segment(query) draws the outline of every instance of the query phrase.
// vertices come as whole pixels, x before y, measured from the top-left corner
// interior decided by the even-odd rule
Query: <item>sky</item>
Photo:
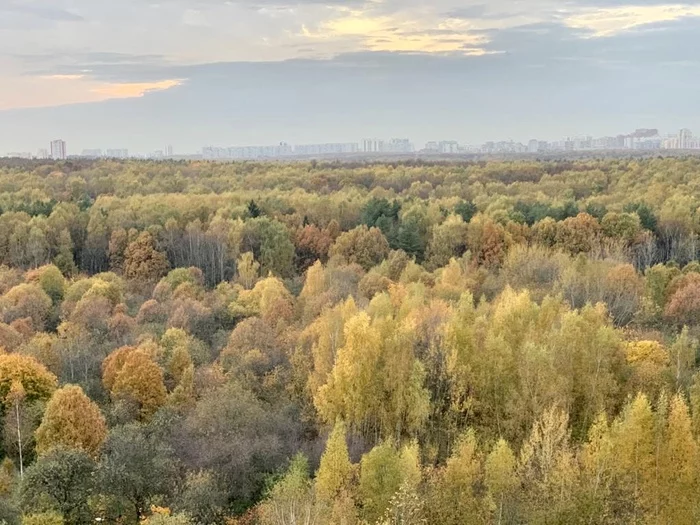
[[[472,145],[488,140],[556,139],[577,134],[612,135],[648,126],[671,132],[685,126],[700,132],[700,0],[336,0],[0,0],[0,152],[37,150],[58,137],[67,141],[70,154],[89,148],[124,148],[144,152],[172,145],[177,153],[195,152],[206,146],[359,141],[364,137],[409,137],[416,142],[449,139]]]

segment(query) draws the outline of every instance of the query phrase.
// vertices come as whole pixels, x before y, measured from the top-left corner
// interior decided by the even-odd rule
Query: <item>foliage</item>
[[[99,519],[110,523],[235,524],[309,522],[321,525],[396,524],[695,523],[699,520],[700,338],[700,161],[696,158],[634,158],[527,161],[347,163],[241,163],[114,161],[0,162],[0,416],[0,522],[77,524]]]
[[[95,468],[95,464],[84,451],[73,449],[55,449],[40,457],[35,464],[28,468],[21,483],[20,496],[25,513],[52,511],[59,513],[67,524],[75,525],[88,523],[92,521],[88,500],[94,489],[93,475]]]
[[[98,406],[86,396],[80,386],[68,385],[57,390],[47,404],[43,419],[36,433],[37,452],[43,454],[55,448],[74,448],[82,450],[94,458],[98,456],[106,435],[106,427],[105,420]]]

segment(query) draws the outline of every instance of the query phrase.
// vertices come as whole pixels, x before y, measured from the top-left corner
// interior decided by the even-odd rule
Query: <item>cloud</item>
[[[565,23],[571,27],[587,29],[596,37],[606,37],[648,25],[674,21],[689,17],[700,17],[700,6],[678,5],[646,5],[644,6],[614,7],[594,10],[590,9],[565,18]]]
[[[453,54],[362,52],[344,54],[328,60],[292,60],[266,63],[244,62],[177,66],[170,72],[188,80],[182,86],[139,97],[62,107],[3,112],[0,116],[0,141],[6,149],[33,150],[58,135],[67,140],[71,151],[97,147],[127,147],[136,152],[162,148],[164,143],[172,143],[178,152],[194,152],[204,145],[271,144],[284,140],[293,143],[360,140],[364,136],[407,136],[417,141],[451,139],[472,143],[496,139],[556,139],[581,132],[601,135],[628,132],[638,127],[655,127],[670,131],[700,119],[700,102],[695,93],[700,69],[670,62],[692,58],[692,42],[700,30],[698,19],[678,21],[650,34],[634,31],[601,39],[579,38],[586,31],[559,24],[542,24],[491,32],[488,49],[508,47],[510,52],[473,57]],[[690,48],[686,53],[676,49],[673,44]],[[624,60],[624,68],[609,64]]]
[[[98,80],[87,74],[55,74],[40,76],[25,76],[7,83],[0,85],[0,111],[9,109],[47,107],[59,106],[80,103],[93,103],[116,99],[140,98],[156,93],[172,89],[183,85],[185,81],[177,78],[161,80],[152,82],[110,82]]]
[[[83,17],[69,10],[54,6],[49,3],[21,1],[10,1],[4,5],[0,6],[0,13],[4,12],[10,14],[17,14],[51,21],[64,22],[75,22],[84,21]]]
[[[473,33],[462,21],[455,19],[433,19],[416,16],[410,13],[392,15],[375,13],[371,10],[363,10],[343,9],[334,17],[319,24],[315,30],[310,30],[304,25],[301,35],[312,40],[340,41],[349,39],[354,42],[355,50],[425,53],[448,53],[481,54],[485,51],[478,46],[484,41],[479,35]]]
[[[94,87],[91,92],[109,99],[128,98],[139,98],[151,93],[167,90],[176,87],[183,85],[183,79],[172,79],[156,82],[144,83],[105,84]]]
[[[698,40],[684,30],[699,14],[700,0],[479,0],[241,0],[32,0],[0,0],[0,98],[3,107],[43,106],[100,100],[126,93],[141,93],[141,87],[181,79],[205,78],[214,71],[203,65],[214,63],[268,62],[301,64],[297,59],[322,61],[308,68],[352,67],[356,58],[368,52],[372,58],[405,54],[465,58],[456,64],[463,68],[483,64],[535,69],[554,61],[568,64],[595,62],[594,73],[622,67],[636,60],[638,47],[650,56],[675,53],[655,48],[661,38],[648,34],[660,31],[670,47],[682,40],[691,48],[676,46],[675,62],[696,62],[689,49],[700,47]],[[577,72],[558,65],[558,70],[578,78]],[[594,44],[593,40],[605,41],[605,48]],[[551,81],[568,83],[569,77]],[[72,23],[80,21],[80,30]],[[67,91],[71,81],[75,89]]]

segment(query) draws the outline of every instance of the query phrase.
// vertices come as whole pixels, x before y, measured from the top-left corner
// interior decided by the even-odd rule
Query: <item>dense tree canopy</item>
[[[100,161],[0,163],[0,524],[71,525],[99,521],[126,524],[218,525],[551,524],[697,523],[700,515],[700,353],[700,160],[691,157],[448,163],[243,163]]]

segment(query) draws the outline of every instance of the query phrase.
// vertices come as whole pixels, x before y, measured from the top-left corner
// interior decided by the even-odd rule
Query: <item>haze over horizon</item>
[[[498,139],[556,138],[577,133],[600,135],[623,133],[645,126],[672,132],[682,127],[699,128],[700,102],[696,94],[700,73],[700,1],[647,0],[525,0],[518,2],[437,0],[429,5],[415,0],[230,0],[163,0],[159,2],[90,0],[7,0],[0,5],[0,151],[33,151],[60,136],[74,154],[84,148],[126,148],[141,152],[172,144],[177,152],[195,152],[208,143],[216,145],[358,141],[362,136],[409,137],[419,144],[428,140],[451,139],[468,142]]]

